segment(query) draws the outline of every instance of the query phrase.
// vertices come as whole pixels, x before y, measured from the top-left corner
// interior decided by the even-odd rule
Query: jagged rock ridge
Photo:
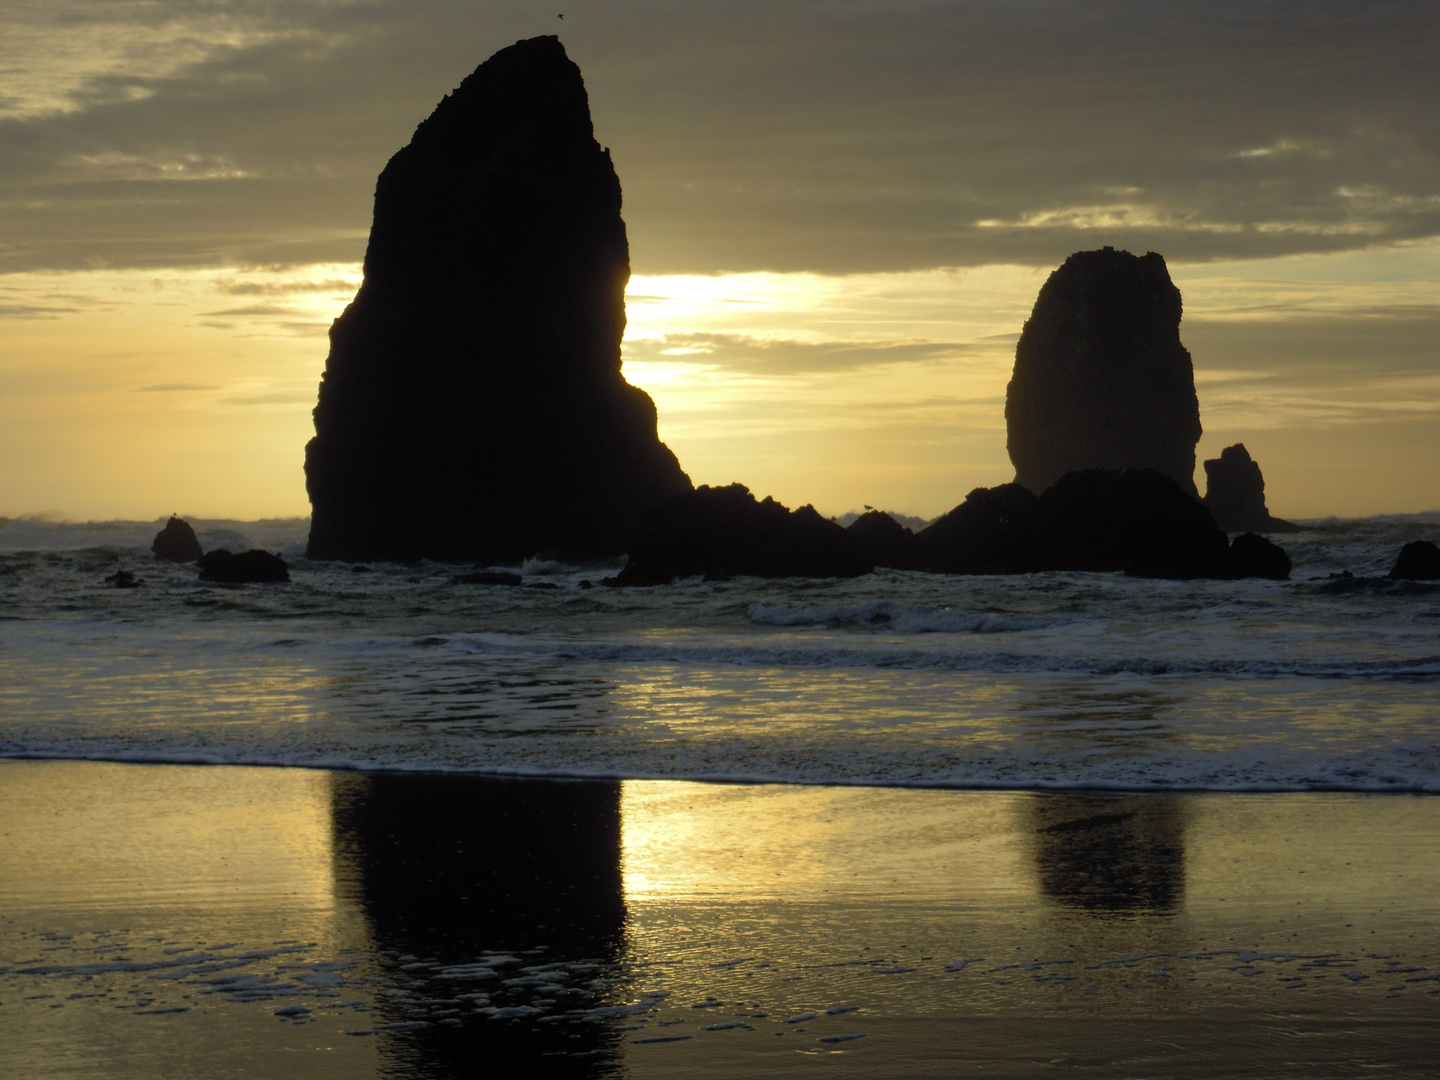
[[[1259,465],[1251,457],[1243,444],[1236,444],[1223,449],[1219,458],[1204,460],[1203,465],[1207,482],[1206,494],[1203,500],[1214,516],[1218,527],[1227,532],[1286,533],[1300,531],[1299,526],[1271,516],[1265,502],[1265,484]]]
[[[1108,247],[1071,255],[1043,286],[1017,345],[1015,366],[1006,397],[1007,448],[1016,470],[1016,482],[1040,495],[1066,473],[1088,469],[1153,469],[1173,479],[1195,498],[1195,447],[1202,433],[1191,358],[1178,337],[1183,304],[1161,255],[1151,252],[1142,257]]]
[[[781,577],[854,577],[873,571],[873,562],[853,535],[807,506],[792,511],[770,497],[758,502],[746,486],[736,483],[721,487],[704,486],[671,498],[650,511],[622,572],[606,584],[653,586],[696,575],[718,580],[736,576]]]
[[[313,512],[308,553],[313,558],[503,561],[545,551],[571,558],[618,554],[627,548],[648,508],[692,485],[658,435],[653,401],[622,377],[620,350],[629,259],[619,183],[608,152],[595,141],[582,76],[554,36],[521,41],[488,59],[436,108],[379,176],[362,288],[334,326],[305,466]]]

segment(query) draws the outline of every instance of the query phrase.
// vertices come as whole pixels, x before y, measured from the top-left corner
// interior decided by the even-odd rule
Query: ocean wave
[[[1025,632],[1067,625],[1084,620],[1017,612],[980,612],[914,606],[884,602],[829,606],[818,605],[768,604],[756,602],[749,605],[746,616],[756,624],[784,627],[864,627],[905,634],[964,633],[980,634]]]
[[[642,641],[548,639],[537,635],[483,634],[425,635],[407,643],[416,648],[444,648],[458,653],[497,654],[619,664],[675,664],[716,667],[893,669],[984,674],[1054,673],[1059,674],[1345,679],[1427,681],[1440,679],[1440,655],[1382,658],[1377,660],[1268,658],[1251,655],[1196,658],[1158,656],[1105,656],[1049,652],[977,651],[808,641],[748,643],[740,640]],[[375,641],[355,647],[370,649],[384,646]]]
[[[203,744],[137,744],[136,740],[85,739],[60,741],[41,739],[0,739],[0,759],[103,761],[130,764],[165,764],[303,768],[355,772],[400,772],[546,779],[653,780],[735,784],[777,784],[977,791],[1072,791],[1238,793],[1344,792],[1362,794],[1440,794],[1440,771],[1433,748],[1393,747],[1331,758],[1296,753],[1285,757],[1252,752],[1196,753],[1159,759],[1141,757],[1095,762],[998,755],[968,762],[925,760],[905,753],[874,756],[816,755],[779,743],[740,753],[702,746],[682,757],[644,745],[625,752],[582,753],[555,753],[552,745],[530,754],[512,738],[497,752],[472,740],[459,752],[427,752],[416,746],[364,745],[293,747]]]

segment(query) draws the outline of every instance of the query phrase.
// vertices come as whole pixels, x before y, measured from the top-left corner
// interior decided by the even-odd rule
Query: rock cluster
[[[1284,551],[1263,537],[1249,532],[1229,542],[1206,508],[1170,478],[1152,470],[1091,470],[1067,474],[1038,497],[1017,483],[973,490],[963,503],[916,535],[880,511],[870,511],[844,530],[807,507],[792,512],[770,498],[758,503],[745,486],[703,487],[668,501],[650,515],[625,568],[612,585],[665,584],[683,576],[850,577],[878,567],[964,574],[1006,574],[1051,571],[1122,571],[1131,575],[1179,579],[1288,578],[1292,564]]]
[[[361,290],[330,331],[331,345],[304,465],[313,509],[308,554],[315,559],[507,562],[544,551],[568,558],[610,555],[626,551],[648,509],[691,486],[675,457],[658,438],[654,403],[620,374],[629,258],[619,183],[608,152],[595,141],[582,75],[555,37],[538,37],[503,49],[477,68],[420,126],[380,174]]]
[[[1243,444],[1235,444],[1222,450],[1220,457],[1203,461],[1208,487],[1203,501],[1214,517],[1218,526],[1226,532],[1287,533],[1300,531],[1299,526],[1271,516],[1265,504],[1265,484],[1259,465],[1251,457]]]
[[[157,559],[179,563],[186,563],[198,561],[204,553],[193,529],[187,522],[173,514],[154,539],[151,550]]]
[[[1067,474],[1038,497],[1017,483],[973,490],[964,502],[910,539],[887,550],[867,548],[877,566],[921,569],[937,573],[1000,574],[1051,571],[1123,571],[1132,575],[1183,579],[1194,578],[1288,577],[1292,565],[1281,548],[1254,534],[1242,535],[1230,544],[1207,510],[1170,478],[1152,470],[1091,470]],[[877,522],[869,527],[873,533],[882,530]]]
[[[770,497],[758,502],[748,488],[738,483],[723,487],[704,486],[670,498],[650,512],[620,574],[606,584],[623,585],[657,585],[700,574],[715,580],[744,575],[764,577],[856,577],[874,569],[855,537],[808,506],[791,511]]]
[[[1142,257],[1108,247],[1071,255],[1042,288],[1017,345],[1015,363],[1006,398],[1007,445],[1018,483],[1039,495],[1069,472],[1090,469],[1153,469],[1173,479],[1187,494],[1199,498],[1194,486],[1195,447],[1202,433],[1191,358],[1178,336],[1183,304],[1161,255],[1151,252]]]

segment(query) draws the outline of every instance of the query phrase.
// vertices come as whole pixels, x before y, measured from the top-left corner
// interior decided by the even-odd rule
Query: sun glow
[[[623,371],[656,400],[661,434],[696,483],[744,482],[758,493],[837,515],[865,503],[930,516],[954,506],[972,487],[1009,480],[1002,405],[1016,341],[1048,269],[997,264],[965,270],[831,276],[814,274],[636,275],[629,282]],[[308,512],[301,466],[331,321],[348,305],[362,278],[358,263],[281,268],[105,271],[0,275],[0,455],[19,466],[0,473],[0,516],[49,512],[71,518],[152,517],[173,511],[211,517],[291,516]],[[1200,457],[1243,439],[1265,469],[1272,510],[1296,516],[1428,509],[1440,482],[1440,390],[1434,371],[1434,313],[1440,300],[1440,244],[1426,243],[1374,252],[1170,267],[1186,301],[1182,337],[1194,356],[1205,431]]]

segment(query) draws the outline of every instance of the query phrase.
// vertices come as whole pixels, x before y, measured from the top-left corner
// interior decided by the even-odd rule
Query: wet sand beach
[[[4,761],[0,773],[0,1070],[6,1076],[457,1076],[517,1069],[562,1076],[1286,1076],[1425,1075],[1440,1044],[1440,800],[1345,794],[1056,794],[642,782],[520,780],[227,767]]]

